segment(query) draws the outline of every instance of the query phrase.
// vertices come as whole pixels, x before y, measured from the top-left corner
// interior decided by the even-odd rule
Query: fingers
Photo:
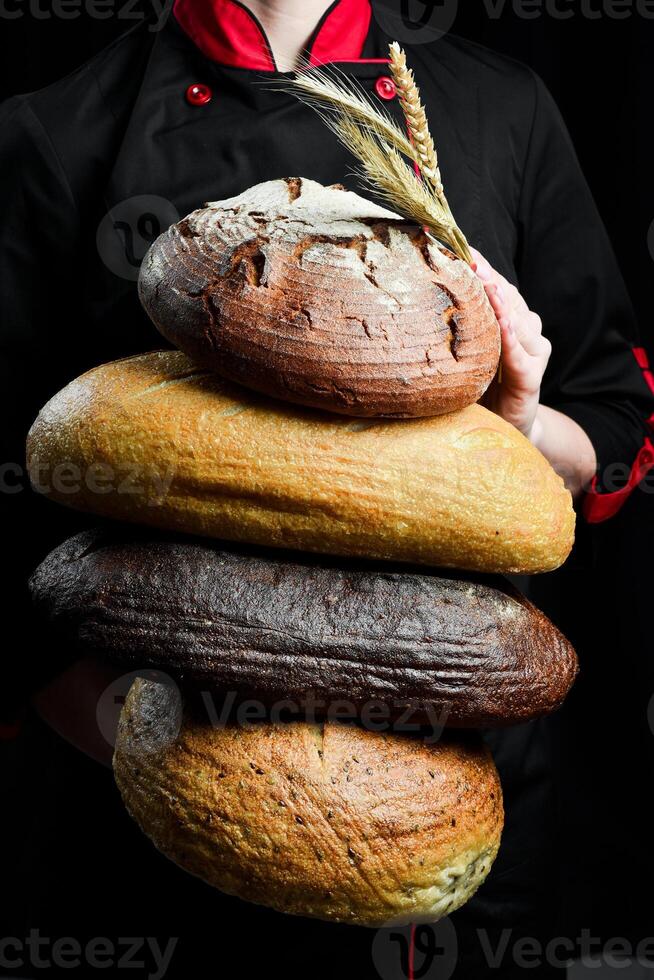
[[[530,370],[530,357],[520,342],[509,320],[503,319],[500,321],[501,343],[502,382],[513,382],[517,379],[522,379]]]
[[[483,256],[476,250],[472,249],[474,260],[471,266],[483,283],[490,300],[493,304],[498,303],[502,306],[502,312],[513,311],[519,314],[528,312],[528,307],[517,288],[491,266]]]
[[[90,657],[85,657],[76,661],[63,672],[51,680],[32,697],[32,705],[43,720],[66,740],[94,759],[111,768],[113,746],[107,740],[108,732],[117,728],[119,711],[113,701],[109,702],[103,696],[114,682],[124,674],[123,670]],[[101,729],[101,717],[105,723]]]
[[[501,297],[496,293],[489,299],[500,324],[505,321],[510,324],[518,339],[528,354],[537,357],[542,357],[549,342],[542,337],[542,322],[540,317],[527,308],[521,309],[511,308],[507,303],[503,303]]]
[[[538,314],[531,311],[518,289],[491,267],[485,258],[477,250],[472,249],[474,270],[484,284],[486,293],[499,323],[509,322],[519,342],[528,354],[547,362],[551,348],[548,342],[542,336],[542,322]]]
[[[503,317],[500,321],[501,343],[502,382],[525,394],[533,394],[540,389],[542,379],[551,351],[551,344],[547,339],[539,336],[538,341],[533,343],[533,352],[525,347],[509,319]]]
[[[551,344],[542,334],[542,323],[539,316],[531,311],[518,289],[496,271],[478,251],[473,249],[473,261],[470,265],[483,283],[486,294],[499,323],[501,338],[501,371],[487,394],[487,405],[514,425],[529,438],[532,431],[539,403],[541,383],[551,351]]]
[[[516,394],[521,396],[533,394],[539,390],[542,374],[534,358],[526,352],[509,322],[504,320],[500,322],[501,338],[501,346],[502,385],[513,390]]]

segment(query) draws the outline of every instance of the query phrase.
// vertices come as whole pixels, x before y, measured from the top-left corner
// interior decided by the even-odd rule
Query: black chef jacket
[[[237,0],[179,0],[163,26],[142,22],[73,74],[40,92],[11,98],[0,109],[2,364],[4,505],[11,516],[6,588],[19,629],[27,616],[23,583],[35,562],[84,520],[20,488],[25,431],[44,401],[72,378],[103,361],[165,345],[137,302],[135,280],[139,261],[158,230],[205,202],[231,196],[262,180],[297,175],[357,189],[352,160],[314,113],[270,84],[280,77],[260,25]],[[554,349],[543,384],[542,402],[567,413],[586,430],[597,451],[599,484],[586,513],[594,520],[616,510],[626,494],[611,494],[635,463],[640,474],[649,464],[646,420],[652,412],[651,396],[630,346],[635,327],[620,273],[559,113],[541,80],[525,66],[448,34],[432,43],[404,44],[427,108],[451,207],[470,241],[513,283],[540,317]],[[31,841],[36,894],[21,904],[31,926],[45,920],[52,934],[75,934],[106,934],[107,920],[125,932],[185,936],[176,966],[183,976],[195,954],[203,965],[234,942],[244,971],[258,973],[273,961],[315,976],[401,976],[370,958],[370,933],[295,921],[224,898],[181,874],[155,855],[124,815],[106,775],[36,726],[25,738],[39,779],[57,801]],[[500,859],[479,896],[454,918],[466,953],[455,976],[484,976],[472,931],[478,925],[532,935],[551,934],[565,876],[559,865],[557,761],[567,751],[549,720],[490,735],[507,795],[507,827]],[[398,100],[388,97],[388,36],[366,0],[336,0],[318,25],[308,48],[314,62],[333,62],[400,119]],[[24,688],[63,661],[43,636],[30,648],[7,659],[6,668],[24,667]],[[94,861],[88,862],[76,836],[87,830],[94,823]],[[71,875],[77,897],[63,903],[58,883]],[[17,813],[30,814],[35,772]],[[218,937],[212,931],[217,920],[225,927]]]

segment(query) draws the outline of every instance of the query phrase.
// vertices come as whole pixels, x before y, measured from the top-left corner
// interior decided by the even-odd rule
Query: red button
[[[196,106],[201,106],[210,102],[212,97],[212,91],[206,84],[196,83],[189,86],[186,91],[186,99],[189,104]]]
[[[395,83],[389,76],[380,76],[375,83],[375,89],[379,97],[384,100],[391,100],[396,97],[397,91]]]

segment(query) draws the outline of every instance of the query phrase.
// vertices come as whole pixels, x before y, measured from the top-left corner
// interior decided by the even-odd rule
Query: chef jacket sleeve
[[[5,603],[5,627],[15,639],[5,647],[0,685],[0,707],[17,703],[21,692],[32,686],[46,660],[56,660],[51,644],[35,639],[26,582],[34,566],[67,530],[66,519],[52,521],[55,506],[29,489],[25,473],[25,437],[43,402],[70,378],[66,352],[68,339],[75,336],[75,323],[79,318],[80,266],[78,252],[78,215],[71,188],[44,129],[30,107],[29,97],[17,96],[0,105],[0,373],[0,397],[2,401],[0,496],[4,513],[3,530],[2,596]]]
[[[519,247],[517,266],[520,289],[530,307],[542,317],[544,334],[552,342],[552,355],[543,381],[542,402],[574,419],[588,435],[597,453],[597,489],[614,492],[626,479],[649,432],[648,420],[654,410],[652,397],[632,350],[637,333],[633,311],[606,231],[599,216],[560,113],[542,81],[534,74],[535,105],[519,204]]]
[[[27,429],[43,402],[62,380],[65,373],[64,352],[77,316],[77,299],[83,286],[77,252],[79,222],[72,191],[47,135],[30,107],[28,98],[19,96],[4,103],[0,108],[0,192],[2,199],[0,230],[0,294],[2,298],[0,333],[2,352],[2,395],[6,410],[3,417],[12,419],[11,426],[2,426],[3,460],[24,464],[24,446]]]

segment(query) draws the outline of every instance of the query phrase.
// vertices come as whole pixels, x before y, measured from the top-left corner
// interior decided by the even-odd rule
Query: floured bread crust
[[[419,227],[339,186],[325,187],[308,179],[294,178],[262,183],[233,198],[208,204],[177,223],[155,241],[142,265],[138,289],[143,305],[162,334],[197,361],[226,377],[278,398],[356,416],[419,417],[449,412],[478,401],[494,376],[499,358],[499,328],[481,282],[466,263],[432,241]]]

